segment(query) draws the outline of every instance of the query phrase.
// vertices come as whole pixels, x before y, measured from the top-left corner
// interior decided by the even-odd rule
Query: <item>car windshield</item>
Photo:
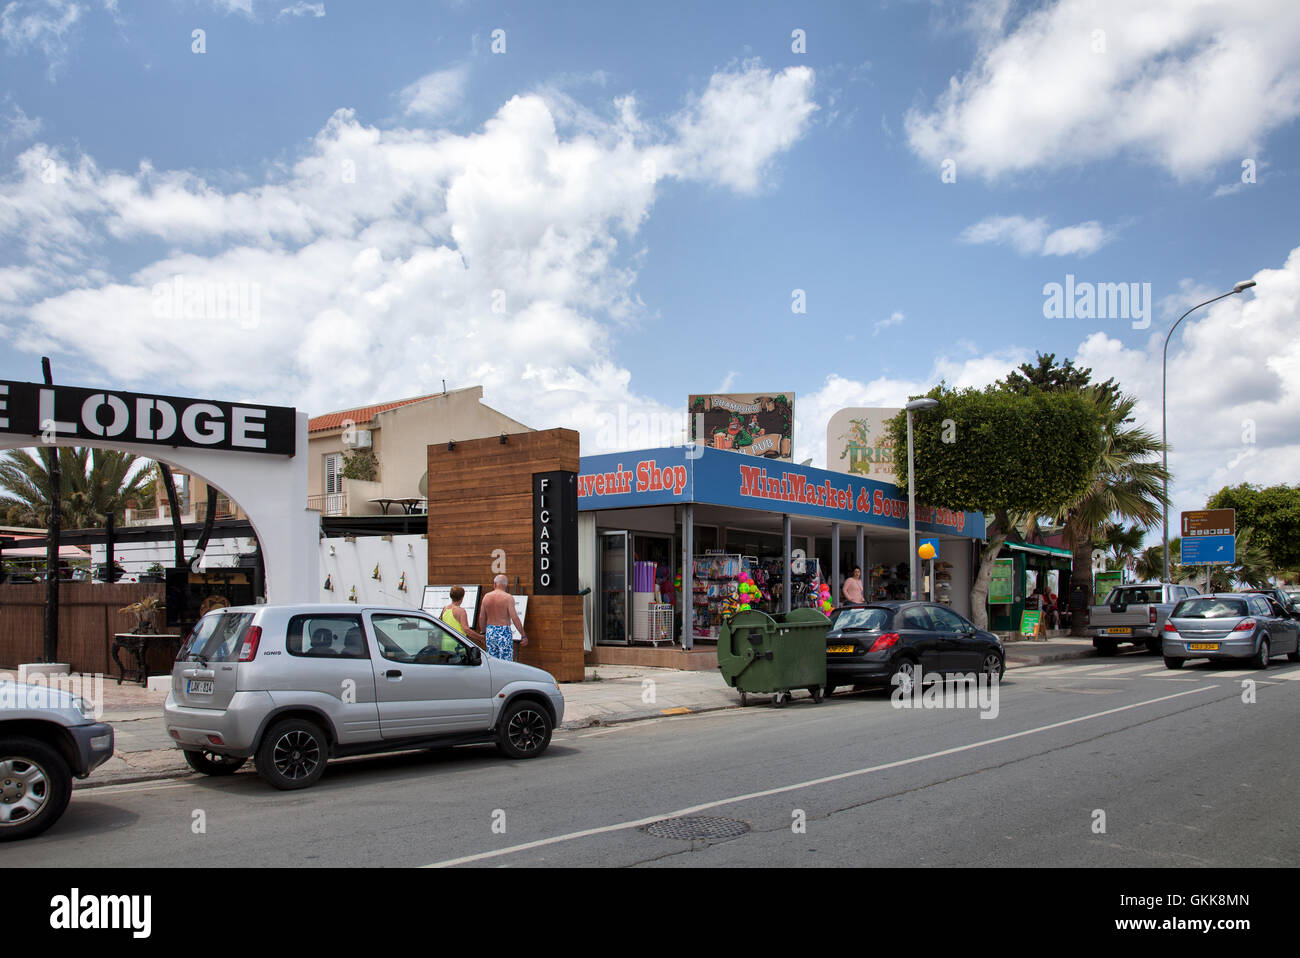
[[[208,662],[230,662],[236,660],[243,637],[254,617],[252,612],[233,613],[229,612],[213,612],[198,620],[178,658],[188,661],[200,660]]]
[[[879,631],[887,628],[891,615],[890,610],[882,608],[850,608],[840,610],[832,625],[833,629],[843,631]]]
[[[1222,618],[1239,618],[1247,615],[1246,601],[1239,599],[1204,597],[1182,600],[1171,615],[1175,618],[1201,619]]]

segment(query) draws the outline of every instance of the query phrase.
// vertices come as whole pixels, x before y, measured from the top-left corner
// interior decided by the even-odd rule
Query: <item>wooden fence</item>
[[[117,670],[109,655],[113,634],[132,631],[136,623],[135,616],[117,611],[145,597],[164,598],[163,584],[115,584],[84,582],[62,582],[60,589],[58,658],[76,672],[116,675]],[[43,654],[45,583],[30,584],[0,584],[0,668],[16,669],[19,664],[39,661]],[[151,653],[148,662],[150,674],[170,673],[172,658],[164,653]],[[164,632],[162,620],[154,625]],[[123,663],[128,663],[129,657],[122,654]]]

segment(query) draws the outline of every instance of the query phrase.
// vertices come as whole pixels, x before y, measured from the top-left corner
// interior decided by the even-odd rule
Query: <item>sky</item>
[[[1249,279],[1258,286],[1191,314],[1173,335],[1167,359],[1172,512],[1200,507],[1223,484],[1300,480],[1300,198],[1295,157],[1300,140],[1300,5],[1291,0],[1098,0],[840,3],[359,2],[283,0],[0,0],[0,378],[35,381],[49,355],[57,383],[294,406],[311,414],[479,384],[488,404],[537,428],[578,428],[585,454],[679,442],[688,394],[715,391],[795,394],[794,458],[825,466],[827,420],[843,406],[897,405],[939,383],[982,387],[1044,351],[1071,358],[1138,397],[1138,419],[1160,434],[1162,346],[1180,313]]]

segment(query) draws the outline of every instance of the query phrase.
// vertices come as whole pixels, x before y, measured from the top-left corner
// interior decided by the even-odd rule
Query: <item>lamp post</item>
[[[1162,465],[1164,474],[1163,485],[1163,536],[1162,540],[1163,562],[1163,582],[1170,582],[1169,527],[1169,510],[1167,442],[1166,380],[1167,374],[1167,349],[1173,333],[1181,322],[1192,312],[1202,307],[1255,286],[1256,281],[1240,281],[1235,284],[1232,290],[1190,308],[1173,325],[1166,337],[1162,357]]]
[[[915,516],[915,507],[912,412],[933,408],[939,404],[937,399],[923,398],[908,402],[905,407],[907,419],[908,465],[909,537],[909,586],[910,600],[917,600],[917,554]]]

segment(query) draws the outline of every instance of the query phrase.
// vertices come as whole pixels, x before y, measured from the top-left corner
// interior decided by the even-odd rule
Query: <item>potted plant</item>
[[[139,576],[139,582],[158,582],[160,583],[165,581],[165,568],[158,562],[153,562],[144,573]]]
[[[157,634],[154,622],[155,614],[165,610],[164,600],[155,596],[150,596],[139,600],[119,610],[119,613],[135,615],[137,620],[136,625],[132,630],[133,634],[150,635]]]

